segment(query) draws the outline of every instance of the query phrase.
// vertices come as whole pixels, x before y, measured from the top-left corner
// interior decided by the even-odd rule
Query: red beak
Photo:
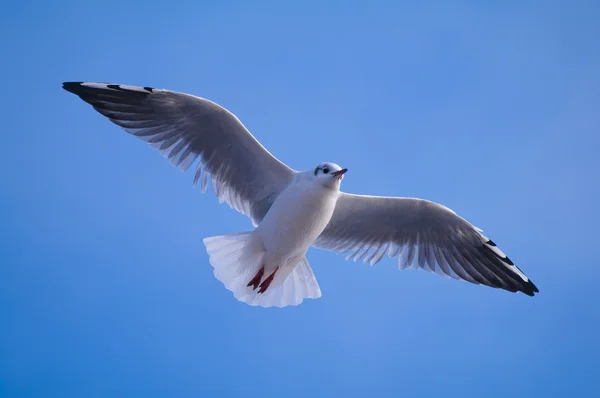
[[[333,173],[331,174],[336,177],[343,175],[344,174],[349,170],[346,168],[344,168],[340,170]]]

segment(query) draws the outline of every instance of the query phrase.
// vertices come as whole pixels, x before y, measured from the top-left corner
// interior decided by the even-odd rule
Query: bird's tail
[[[272,306],[281,307],[300,304],[304,298],[321,298],[321,291],[306,257],[302,257],[298,263],[285,265],[277,271],[264,290],[251,285],[256,278],[263,281],[270,276],[261,274],[265,252],[263,245],[251,232],[246,232],[205,238],[203,242],[210,257],[210,263],[214,270],[214,275],[228,290],[232,291],[236,299],[253,306],[271,307]]]

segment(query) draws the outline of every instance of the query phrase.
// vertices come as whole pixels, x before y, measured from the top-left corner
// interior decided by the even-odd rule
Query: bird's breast
[[[338,193],[323,187],[300,186],[287,187],[279,196],[273,204],[257,229],[257,233],[263,238],[263,242],[267,251],[280,251],[294,254],[306,251],[322,232],[330,220],[334,210]]]

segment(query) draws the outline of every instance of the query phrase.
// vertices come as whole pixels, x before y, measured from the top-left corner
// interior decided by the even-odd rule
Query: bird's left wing
[[[255,225],[260,222],[277,196],[293,179],[295,172],[268,152],[231,112],[211,101],[187,94],[154,88],[101,83],[63,82],[64,89],[77,95],[96,110],[129,133],[141,139],[160,151],[171,163],[185,171],[198,160],[194,183],[200,182],[204,192],[209,178],[220,202],[225,201],[233,208],[250,217]]]
[[[447,276],[514,292],[519,291],[531,296],[538,291],[536,287],[491,240],[482,235],[478,229],[446,207],[426,200],[407,198],[368,196],[340,193],[332,219],[313,246],[319,248],[348,254],[347,259],[361,260],[365,263],[376,264],[387,253],[391,258],[399,257],[399,269],[419,268]]]

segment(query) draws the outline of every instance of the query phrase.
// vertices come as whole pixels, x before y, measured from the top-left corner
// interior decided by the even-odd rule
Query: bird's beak
[[[346,168],[344,168],[340,170],[333,173],[331,174],[335,177],[336,177],[340,176],[344,174],[349,170]]]

